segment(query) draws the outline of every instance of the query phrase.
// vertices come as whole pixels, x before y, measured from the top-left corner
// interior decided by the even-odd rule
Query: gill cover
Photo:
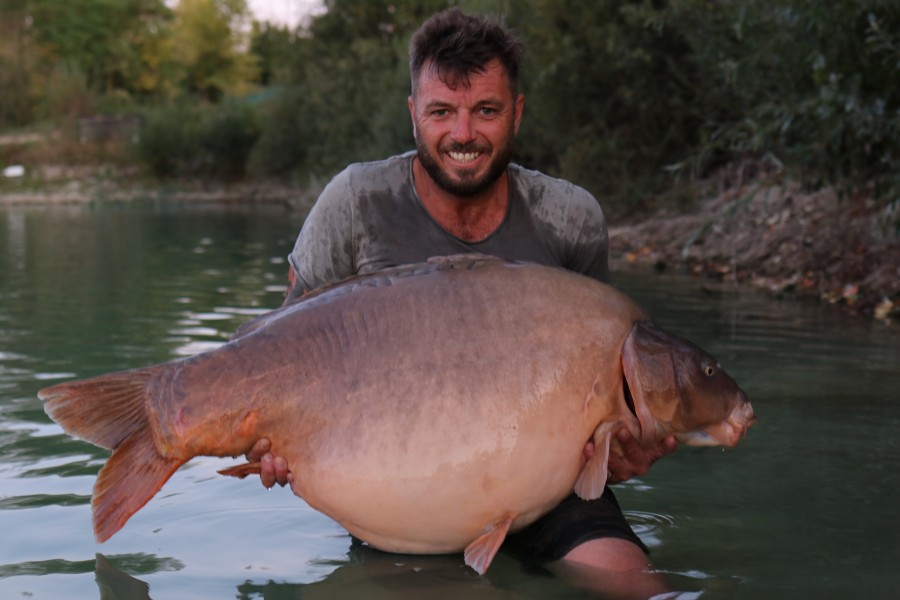
[[[623,371],[632,395],[635,412],[641,424],[641,441],[645,444],[653,443],[666,435],[675,434],[679,440],[690,445],[735,445],[734,436],[722,430],[723,425],[733,421],[731,429],[745,430],[752,421],[752,413],[747,396],[724,370],[714,357],[690,342],[666,332],[650,321],[635,322],[623,348]]]
[[[641,425],[641,443],[647,445],[660,438],[660,434],[665,435],[665,428],[662,424],[671,422],[678,408],[679,396],[671,350],[674,338],[650,321],[638,321],[633,324],[631,331],[624,344],[622,354],[623,373],[631,393],[635,413]]]

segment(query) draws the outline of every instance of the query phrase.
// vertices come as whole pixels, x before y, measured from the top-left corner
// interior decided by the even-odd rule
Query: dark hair
[[[458,85],[467,86],[469,74],[484,72],[486,63],[498,58],[506,70],[513,95],[517,91],[519,71],[524,52],[523,45],[500,19],[483,15],[466,15],[458,8],[453,7],[429,17],[412,36],[409,53],[413,95],[416,90],[421,69],[426,62],[430,62],[430,68],[435,70],[442,81],[453,89]]]

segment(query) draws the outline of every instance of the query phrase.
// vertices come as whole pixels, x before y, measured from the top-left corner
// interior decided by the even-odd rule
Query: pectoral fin
[[[488,526],[487,531],[467,546],[464,552],[465,563],[481,575],[485,573],[506,537],[514,518],[511,514],[507,514],[500,520]]]
[[[608,461],[613,431],[619,426],[619,422],[602,422],[593,434],[594,453],[584,466],[576,481],[574,491],[580,498],[588,500],[599,498],[603,493],[606,485],[608,473]]]

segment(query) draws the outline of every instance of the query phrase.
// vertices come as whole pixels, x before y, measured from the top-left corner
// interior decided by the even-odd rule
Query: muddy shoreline
[[[754,182],[713,192],[692,211],[684,213],[664,211],[610,227],[611,259],[661,270],[672,270],[711,280],[746,283],[765,290],[773,296],[817,300],[854,315],[890,323],[900,321],[900,240],[897,235],[897,215],[863,197],[841,198],[831,189],[804,192],[799,185]]]

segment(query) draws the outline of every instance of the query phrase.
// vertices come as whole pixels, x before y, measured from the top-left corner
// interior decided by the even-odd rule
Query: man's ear
[[[415,104],[413,95],[408,96],[408,108],[409,108],[413,131],[414,138],[417,138],[416,124],[415,113]]]
[[[517,135],[522,118],[523,114],[525,96],[521,93],[519,93],[516,98],[515,103],[515,117],[514,134]]]

